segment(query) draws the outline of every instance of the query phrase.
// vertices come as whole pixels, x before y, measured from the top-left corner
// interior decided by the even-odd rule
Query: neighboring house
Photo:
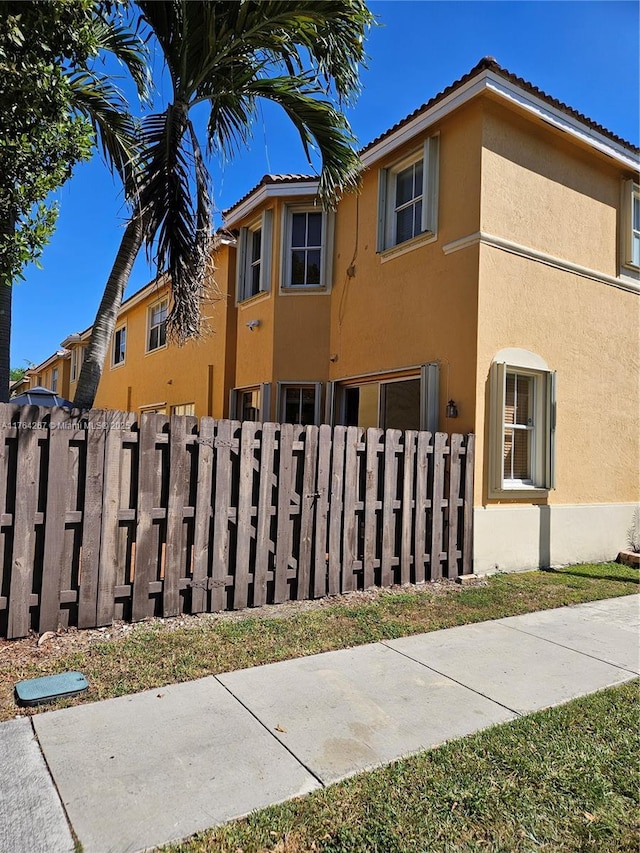
[[[61,349],[40,364],[29,368],[26,372],[19,390],[11,389],[14,396],[35,387],[43,387],[54,392],[62,398],[69,399],[70,385],[70,370],[71,354],[65,349]]]
[[[225,214],[225,228],[237,241],[222,239],[216,258],[216,280],[224,299],[212,305],[213,336],[180,349],[165,343],[166,289],[152,283],[124,303],[96,402],[96,406],[269,420],[476,433],[474,571],[509,570],[613,557],[623,545],[639,497],[640,444],[639,342],[640,321],[640,228],[639,149],[485,58],[475,69],[365,147],[362,193],[345,197],[332,214],[315,205],[317,179],[304,176],[267,176]],[[63,342],[73,352],[87,340],[89,331]]]

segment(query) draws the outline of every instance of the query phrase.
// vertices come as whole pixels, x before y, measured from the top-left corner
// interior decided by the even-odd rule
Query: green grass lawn
[[[616,563],[578,565],[552,571],[496,575],[485,584],[466,588],[451,584],[443,593],[426,586],[382,593],[373,601],[337,598],[317,609],[290,613],[284,618],[251,617],[239,619],[193,619],[188,627],[170,629],[169,624],[138,625],[128,637],[96,643],[81,652],[58,654],[31,646],[31,652],[18,662],[12,654],[3,655],[13,641],[0,642],[0,721],[12,718],[18,711],[13,700],[13,685],[19,680],[70,670],[82,670],[91,685],[87,693],[65,704],[94,701],[231,670],[448,627],[637,592],[638,571]],[[49,711],[51,705],[35,709]]]
[[[306,797],[254,813],[248,819],[203,833],[184,843],[162,849],[174,853],[255,853],[259,851],[333,853],[516,853],[625,853],[639,850],[638,767],[640,718],[637,681],[496,727],[380,769],[360,775]]]

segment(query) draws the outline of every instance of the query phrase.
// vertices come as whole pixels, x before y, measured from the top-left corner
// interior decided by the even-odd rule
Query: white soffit
[[[276,197],[286,197],[315,196],[318,190],[319,180],[299,182],[289,182],[285,181],[263,184],[235,208],[224,220],[224,228],[232,228],[241,221],[266,199]]]

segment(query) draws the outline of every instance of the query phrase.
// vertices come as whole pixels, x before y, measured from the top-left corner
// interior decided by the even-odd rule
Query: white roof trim
[[[624,146],[610,139],[581,121],[488,69],[458,88],[436,104],[373,146],[362,155],[364,165],[369,167],[418,135],[464,104],[483,92],[491,92],[532,115],[583,142],[615,160],[626,168],[637,171],[640,165],[640,157],[636,157]]]
[[[259,187],[234,209],[228,218],[224,219],[224,228],[232,228],[252,212],[256,207],[269,198],[280,197],[292,197],[316,195],[318,190],[319,180],[299,182],[281,182],[265,184]]]

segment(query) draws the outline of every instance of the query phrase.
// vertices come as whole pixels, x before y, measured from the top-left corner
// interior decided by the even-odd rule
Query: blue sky
[[[430,2],[426,0],[374,0],[369,5],[380,21],[368,40],[369,67],[361,73],[363,92],[348,117],[362,146],[471,69],[485,55],[494,56],[501,65],[637,145],[640,138],[639,106],[640,16],[637,2],[560,2],[556,0],[533,2]],[[119,243],[126,214],[119,189],[98,156],[80,167],[57,195],[61,210],[56,234],[43,254],[41,271],[32,266],[26,272],[26,280],[14,287],[11,367],[24,367],[26,359],[38,364],[56,350],[67,335],[91,326]],[[250,148],[228,164],[210,163],[217,211],[230,206],[268,172],[310,172],[295,132],[274,109],[263,109]],[[141,253],[132,274],[127,296],[146,283],[152,273]]]

